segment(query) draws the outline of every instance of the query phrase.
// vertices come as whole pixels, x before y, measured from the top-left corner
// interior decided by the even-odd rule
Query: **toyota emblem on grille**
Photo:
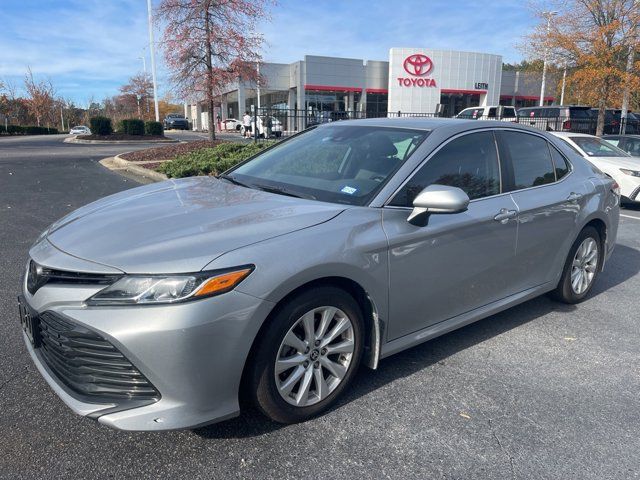
[[[433,68],[433,64],[430,58],[423,54],[414,54],[407,57],[404,61],[403,66],[406,72],[414,76],[424,76],[428,74]]]

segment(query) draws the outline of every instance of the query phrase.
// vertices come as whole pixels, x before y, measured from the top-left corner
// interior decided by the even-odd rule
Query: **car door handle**
[[[571,192],[567,198],[568,201],[574,201],[572,202],[578,201],[581,197],[582,199],[582,194],[573,192]]]
[[[509,210],[505,208],[502,208],[499,213],[495,215],[494,220],[499,222],[506,223],[511,219],[516,217],[518,212],[515,210]]]

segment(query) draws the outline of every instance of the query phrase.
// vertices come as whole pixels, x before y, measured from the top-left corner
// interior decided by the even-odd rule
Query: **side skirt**
[[[539,286],[528,289],[500,300],[433,325],[413,333],[391,341],[382,346],[380,355],[380,359],[385,358],[399,352],[445,334],[462,327],[500,312],[514,306],[553,290],[555,286],[552,281]]]

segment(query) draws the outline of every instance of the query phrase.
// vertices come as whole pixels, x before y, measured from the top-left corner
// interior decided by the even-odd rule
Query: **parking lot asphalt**
[[[638,293],[640,289],[640,210],[623,210],[617,247],[588,300],[576,306],[561,305],[541,297],[382,361],[377,371],[362,369],[344,399],[328,414],[303,424],[287,426],[276,425],[249,408],[240,418],[191,431],[144,433],[115,431],[72,413],[51,391],[29,358],[22,341],[15,300],[30,244],[48,224],[71,210],[110,193],[133,187],[137,184],[103,168],[96,161],[132,147],[63,144],[60,137],[0,138],[0,374],[0,479],[35,478],[226,478],[331,479],[351,478],[436,479],[640,479],[640,337]]]

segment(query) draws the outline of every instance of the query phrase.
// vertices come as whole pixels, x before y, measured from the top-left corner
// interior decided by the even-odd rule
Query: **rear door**
[[[552,281],[562,268],[569,248],[572,242],[579,213],[585,204],[589,190],[586,183],[571,174],[570,165],[563,155],[542,136],[532,133],[509,130],[496,132],[501,157],[506,170],[506,186],[518,208],[518,236],[516,252],[516,260],[513,265],[512,278],[518,292]]]

